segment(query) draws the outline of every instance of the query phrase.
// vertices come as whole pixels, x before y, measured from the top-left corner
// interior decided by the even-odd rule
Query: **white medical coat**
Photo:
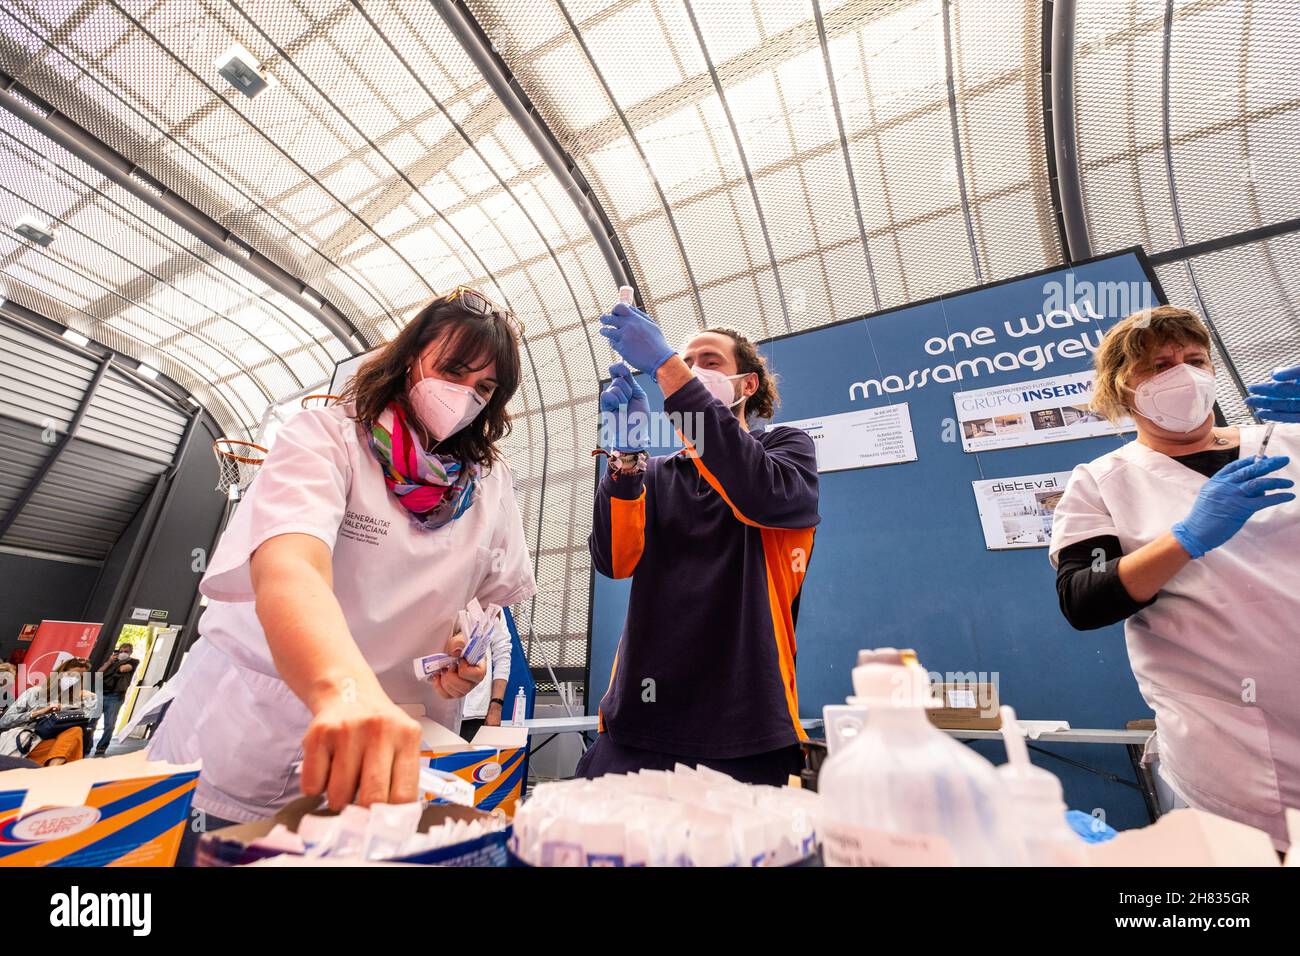
[[[221,538],[199,588],[210,602],[199,623],[200,638],[169,687],[175,698],[153,741],[151,756],[176,762],[204,760],[194,805],[216,816],[243,821],[267,817],[299,794],[295,764],[302,759],[301,744],[311,713],[278,675],[255,609],[248,561],[265,540],[287,533],[312,534],[331,548],[334,590],[354,640],[393,702],[423,708],[428,717],[456,731],[460,722],[460,701],[439,699],[429,683],[414,676],[412,658],[444,650],[460,611],[471,598],[505,607],[529,598],[536,588],[509,469],[500,461],[482,474],[471,509],[436,531],[416,527],[388,489],[364,436],[343,405],[299,412],[281,428],[272,449]]]
[[[1284,807],[1300,807],[1300,504],[1299,500],[1257,512],[1231,540],[1183,568],[1159,593],[1155,603],[1126,619],[1125,632],[1130,662],[1143,697],[1155,712],[1161,772],[1189,805],[1267,830],[1279,846],[1286,846]],[[1115,535],[1127,555],[1158,537],[1187,515],[1206,477],[1135,441],[1075,468],[1055,513],[1049,554],[1054,567],[1062,548],[1097,535]],[[1267,453],[1292,456],[1291,464],[1274,475],[1300,481],[1300,426],[1278,424]],[[1253,458],[1263,437],[1264,426],[1242,426],[1240,455]]]

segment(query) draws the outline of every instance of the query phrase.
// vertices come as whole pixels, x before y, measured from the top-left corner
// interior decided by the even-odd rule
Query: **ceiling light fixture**
[[[137,369],[138,373],[147,378],[153,380],[157,379],[159,374],[158,370],[142,362],[138,364]]]
[[[236,89],[250,99],[267,89],[271,81],[260,69],[258,63],[251,53],[240,45],[236,43],[215,59],[214,64],[218,72]]]
[[[62,334],[64,339],[80,347],[86,347],[90,341],[88,337],[71,328],[65,328]]]
[[[14,231],[20,236],[43,247],[47,247],[53,242],[55,235],[53,225],[46,223],[42,223],[31,217],[22,217],[15,226]]]

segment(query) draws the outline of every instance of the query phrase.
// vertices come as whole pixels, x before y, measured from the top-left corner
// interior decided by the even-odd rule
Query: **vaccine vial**
[[[633,287],[625,285],[619,288],[619,302],[632,308],[635,304],[635,297]]]

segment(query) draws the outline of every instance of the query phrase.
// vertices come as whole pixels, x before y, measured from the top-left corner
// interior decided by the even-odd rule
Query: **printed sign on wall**
[[[816,447],[819,473],[915,461],[917,457],[908,404],[902,403],[796,421],[781,423],[805,431],[813,438]]]
[[[1131,420],[1126,419],[1114,426],[1088,407],[1093,393],[1094,375],[1092,371],[1075,373],[985,389],[954,392],[953,398],[961,431],[964,452],[974,452],[1118,434],[1134,429]]]
[[[1061,497],[1070,476],[1070,471],[972,482],[987,549],[996,550],[1047,547],[1050,541],[1054,510]]]

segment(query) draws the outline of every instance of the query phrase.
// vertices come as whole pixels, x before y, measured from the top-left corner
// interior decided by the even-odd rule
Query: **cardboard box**
[[[935,684],[931,685],[942,702],[941,706],[927,711],[931,720],[939,728],[961,730],[997,730],[1001,728],[1000,706],[996,686],[991,683]]]
[[[1269,835],[1254,827],[1191,808],[1182,808],[1163,815],[1152,825],[1139,829],[1123,831],[1111,841],[1086,846],[1090,865],[1100,867],[1220,867],[1229,866],[1275,867],[1281,864]]]
[[[318,861],[270,848],[252,847],[248,844],[271,831],[276,824],[283,824],[295,833],[302,818],[311,813],[326,814],[324,797],[301,797],[286,806],[271,819],[224,828],[205,835],[200,842],[195,855],[195,866],[222,867],[250,864],[279,857],[299,857],[291,862],[306,865],[362,865],[370,861],[322,859]],[[512,829],[507,826],[472,841],[438,848],[421,853],[382,862],[424,865],[498,867],[506,865],[508,840]],[[434,803],[424,809],[420,822],[421,831],[450,820],[471,820],[488,818],[492,814],[468,807]],[[282,866],[292,861],[280,860]]]
[[[171,866],[175,862],[199,773],[200,764],[180,765],[148,761],[145,751],[115,757],[80,760],[54,767],[6,771],[0,775],[0,866]]]
[[[498,811],[512,817],[523,794],[527,748],[527,728],[514,726],[482,727],[469,743],[448,729],[423,717],[417,717],[422,726],[424,747],[421,753],[425,765],[433,770],[459,778],[473,788],[472,806],[483,811]]]

